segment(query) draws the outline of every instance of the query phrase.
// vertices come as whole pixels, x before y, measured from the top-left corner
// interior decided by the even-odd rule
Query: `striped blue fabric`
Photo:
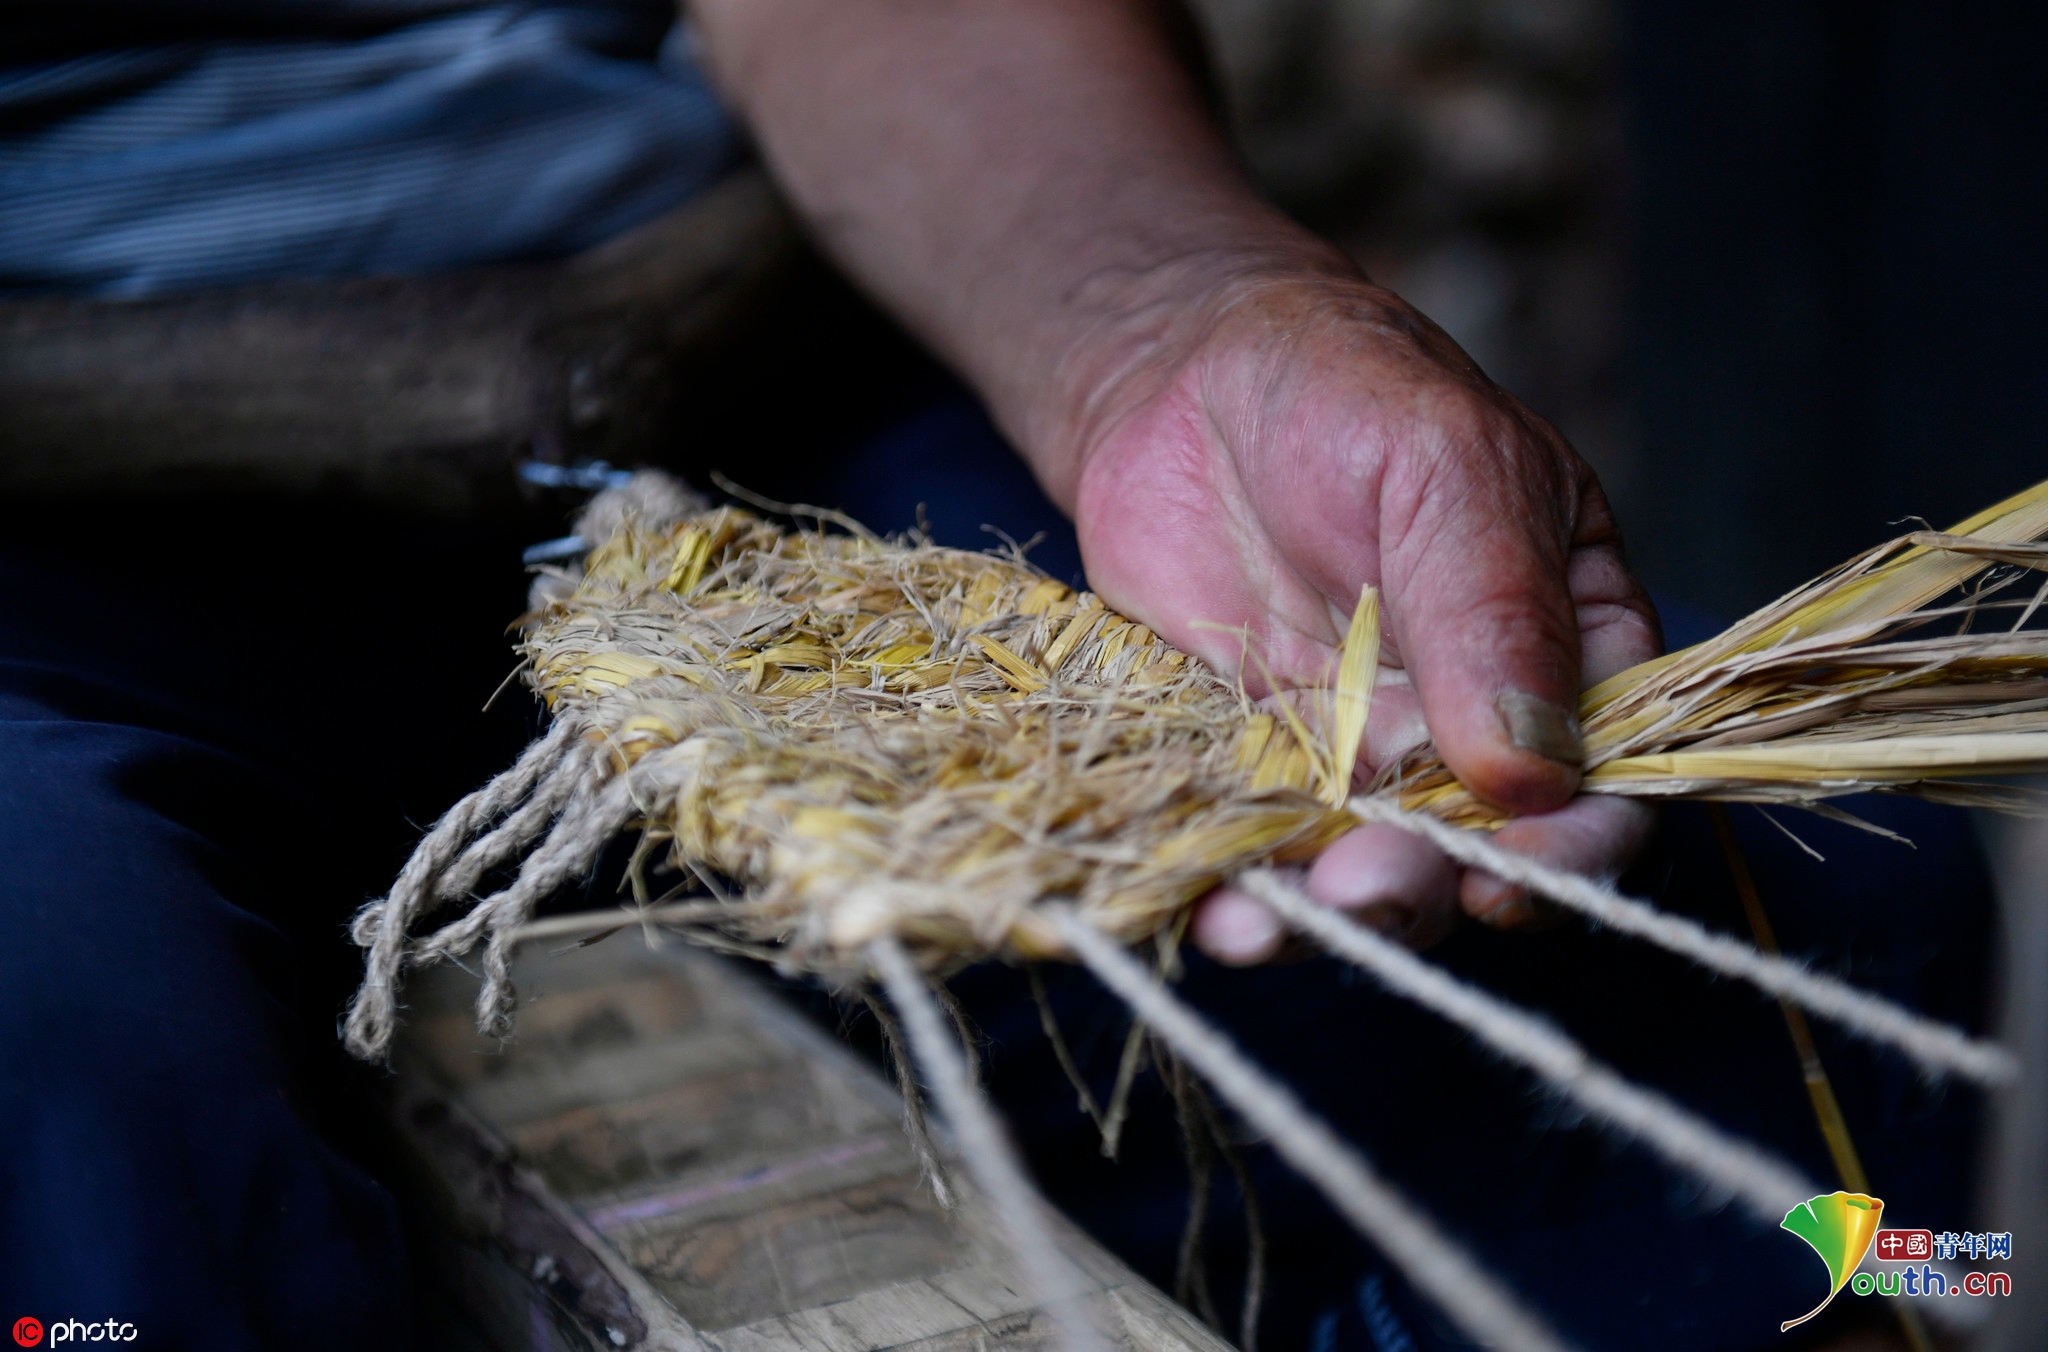
[[[153,41],[90,47],[0,69],[0,288],[138,296],[191,286],[269,278],[418,274],[578,251],[677,206],[736,161],[737,137],[664,10],[633,2],[452,5],[424,0],[331,0],[318,4],[95,4],[100,42],[124,32],[123,15]],[[0,53],[52,46],[47,29],[13,44],[7,31],[27,4],[0,16]]]

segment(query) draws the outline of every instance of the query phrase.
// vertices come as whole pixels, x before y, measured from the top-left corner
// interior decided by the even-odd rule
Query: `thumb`
[[[1561,806],[1578,789],[1583,755],[1577,718],[1581,662],[1579,629],[1567,578],[1581,465],[1555,433],[1511,426],[1506,437],[1469,439],[1464,446],[1446,446],[1412,477],[1393,470],[1383,483],[1381,549],[1389,622],[1438,749],[1453,772],[1479,797],[1516,813],[1542,812]]]

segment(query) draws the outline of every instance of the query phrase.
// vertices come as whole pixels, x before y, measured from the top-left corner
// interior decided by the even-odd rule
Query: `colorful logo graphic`
[[[1809,1313],[1780,1325],[1783,1332],[1816,1317],[1847,1284],[1870,1247],[1880,1225],[1884,1202],[1868,1195],[1839,1191],[1810,1199],[1788,1211],[1780,1225],[1812,1247],[1827,1266],[1831,1284],[1825,1299]]]

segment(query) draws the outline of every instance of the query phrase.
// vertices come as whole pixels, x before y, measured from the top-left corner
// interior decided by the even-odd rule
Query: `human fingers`
[[[1341,911],[1395,940],[1422,948],[1444,938],[1456,921],[1457,870],[1439,852],[1410,834],[1382,825],[1367,825],[1346,834],[1324,851],[1301,882],[1304,890],[1316,903]],[[1256,965],[1279,957],[1289,946],[1286,927],[1267,905],[1239,889],[1225,884],[1199,903],[1190,929],[1197,947],[1216,960],[1234,966]]]
[[[1583,682],[1588,688],[1663,651],[1661,628],[1651,600],[1625,564],[1621,540],[1605,497],[1596,480],[1588,475],[1583,483],[1566,577],[1580,637]]]
[[[1583,754],[1577,717],[1581,659],[1579,620],[1569,584],[1581,466],[1548,431],[1475,397],[1455,399],[1414,428],[1389,461],[1381,493],[1381,559],[1389,620],[1436,744],[1453,772],[1480,797],[1519,814],[1560,808],[1577,788]]]
[[[1568,587],[1580,629],[1584,681],[1589,687],[1660,653],[1661,634],[1653,606],[1625,565],[1604,495],[1589,477],[1583,492],[1574,544],[1567,567]],[[1513,821],[1494,836],[1495,842],[1574,871],[1612,877],[1618,874],[1644,845],[1655,821],[1651,807],[1631,800],[1583,795],[1558,812]],[[1519,889],[1479,870],[1466,870],[1460,884],[1460,901],[1467,913],[1507,929],[1538,923],[1548,908]]]
[[[1445,856],[1420,838],[1391,826],[1373,823],[1350,832],[1328,847],[1309,870],[1304,889],[1319,904],[1348,913],[1355,919],[1411,947],[1424,948],[1447,936],[1456,921],[1457,870]]]
[[[1654,826],[1654,813],[1647,804],[1631,799],[1599,795],[1583,795],[1556,812],[1516,819],[1493,834],[1494,845],[1567,871],[1611,879],[1644,847]],[[1543,920],[1549,908],[1524,890],[1481,870],[1468,868],[1462,875],[1458,900],[1467,914],[1500,928],[1526,928]]]
[[[1232,966],[1254,966],[1271,960],[1280,953],[1286,938],[1285,928],[1277,915],[1267,906],[1244,891],[1227,885],[1219,887],[1197,902],[1189,932],[1198,949],[1217,961]]]

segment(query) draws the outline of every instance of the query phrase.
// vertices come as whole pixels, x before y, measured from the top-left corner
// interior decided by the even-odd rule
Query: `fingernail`
[[[1525,692],[1509,690],[1498,695],[1496,703],[1504,726],[1512,743],[1518,747],[1564,765],[1578,767],[1583,763],[1584,755],[1579,725],[1575,715],[1561,706]]]
[[[1550,928],[1564,919],[1567,913],[1550,901],[1524,893],[1478,918],[1492,928],[1513,931],[1537,930]]]
[[[1524,927],[1535,920],[1539,913],[1535,905],[1527,894],[1515,897],[1480,917],[1484,924],[1501,929],[1514,929]]]

